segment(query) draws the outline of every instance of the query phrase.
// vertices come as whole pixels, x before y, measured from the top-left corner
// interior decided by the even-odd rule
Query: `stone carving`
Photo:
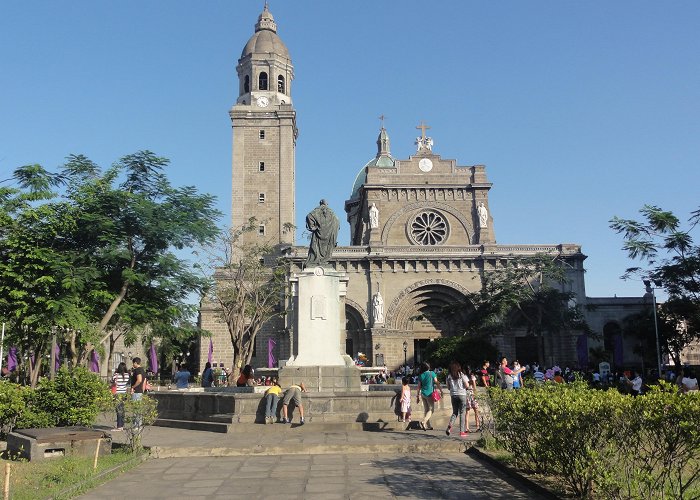
[[[374,326],[384,323],[384,302],[380,292],[378,291],[373,297],[372,303],[373,323]]]
[[[483,203],[484,202],[480,202],[477,211],[479,219],[479,227],[482,228],[487,228],[488,214],[488,212],[486,208]]]
[[[372,204],[369,210],[369,222],[370,228],[375,229],[379,227],[379,211],[375,203],[372,203]]]
[[[467,239],[475,244],[477,243],[475,230],[472,227],[473,222],[467,220],[463,213],[457,210],[449,204],[438,202],[432,202],[428,204],[424,202],[419,201],[405,205],[395,211],[389,219],[383,224],[381,240],[384,245],[388,244],[388,237],[392,227],[398,218],[403,216],[407,212],[413,211],[418,209],[429,208],[437,210],[451,215],[459,221],[467,234]]]
[[[433,140],[429,137],[417,137],[415,143],[417,147],[417,152],[432,152]]]
[[[330,207],[327,206],[327,201],[322,199],[319,205],[306,216],[306,225],[307,229],[311,234],[311,240],[305,267],[314,266],[321,266],[328,263],[332,255],[333,250],[337,245],[337,237],[339,229],[339,220]]]

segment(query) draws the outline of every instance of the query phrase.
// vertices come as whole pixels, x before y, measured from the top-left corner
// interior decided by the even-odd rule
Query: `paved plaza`
[[[538,495],[503,475],[497,470],[465,454],[465,450],[481,435],[473,432],[467,440],[445,435],[444,430],[425,431],[413,430],[371,432],[345,429],[343,425],[283,425],[240,424],[236,431],[227,434],[147,426],[143,438],[144,445],[150,448],[152,458],[81,497],[85,499],[159,498],[218,499],[298,498],[302,499],[366,498],[537,499]],[[113,416],[105,413],[97,427],[108,429]],[[113,433],[114,443],[125,442],[124,433]]]
[[[540,499],[537,494],[505,479],[495,470],[462,453],[436,455],[347,454],[255,456],[152,459],[79,498],[86,500],[97,500],[130,498],[167,499],[177,498],[194,499],[336,499],[396,498],[445,499]]]

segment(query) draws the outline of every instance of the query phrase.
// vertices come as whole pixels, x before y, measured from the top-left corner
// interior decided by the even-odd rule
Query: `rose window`
[[[440,245],[446,241],[448,234],[448,225],[446,220],[441,214],[431,211],[418,213],[409,224],[408,230],[410,239],[415,243],[419,245]]]

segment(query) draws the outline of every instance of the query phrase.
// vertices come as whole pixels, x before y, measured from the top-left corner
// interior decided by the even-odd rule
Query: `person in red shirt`
[[[490,363],[488,360],[485,360],[483,364],[482,368],[480,371],[480,376],[481,382],[484,387],[490,387],[490,378],[488,370]]]

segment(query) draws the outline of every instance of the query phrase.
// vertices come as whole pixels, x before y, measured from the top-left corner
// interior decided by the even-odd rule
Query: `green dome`
[[[366,181],[366,173],[368,167],[385,168],[395,168],[395,161],[391,155],[390,150],[390,143],[388,135],[384,127],[382,127],[377,140],[378,151],[376,156],[368,162],[365,165],[357,174],[353,187],[351,195],[351,199],[356,199],[359,195],[359,190]]]

